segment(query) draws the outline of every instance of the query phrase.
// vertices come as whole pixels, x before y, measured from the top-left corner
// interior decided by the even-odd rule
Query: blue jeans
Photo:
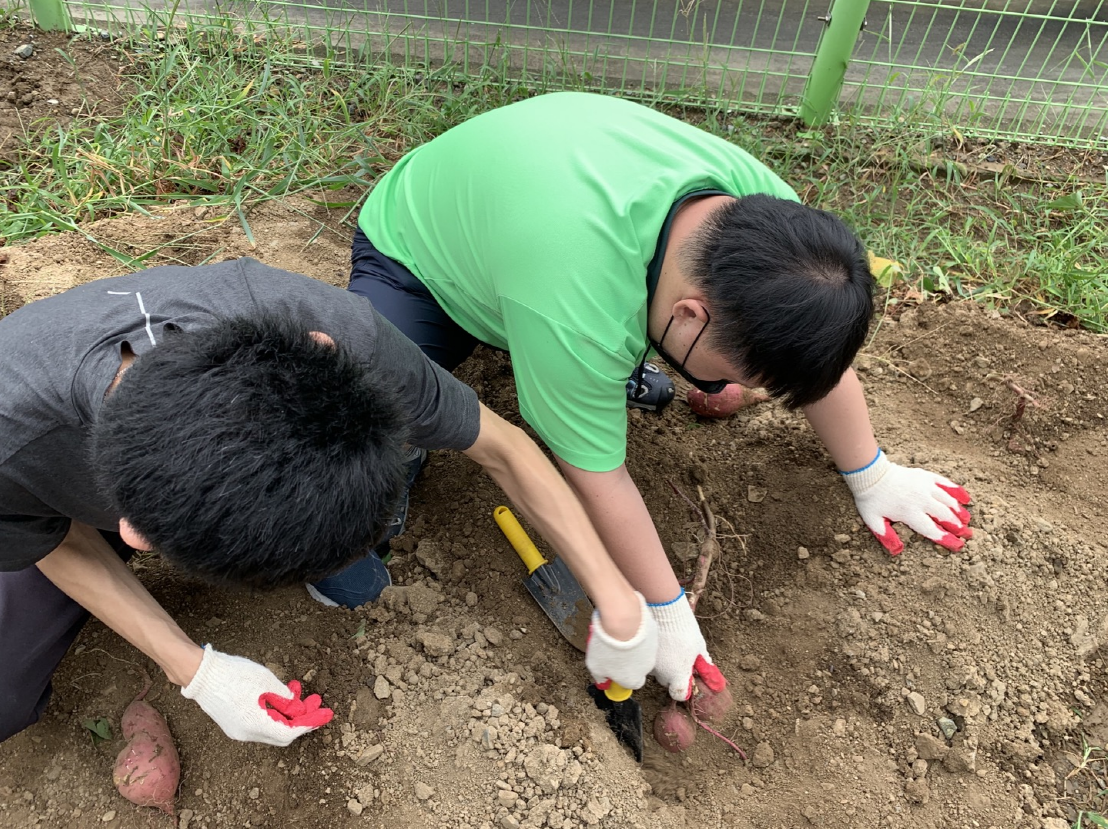
[[[338,604],[350,608],[354,608],[377,599],[385,587],[390,586],[392,582],[387,567],[381,560],[376,550],[371,550],[369,554],[338,573],[312,584],[317,591]]]

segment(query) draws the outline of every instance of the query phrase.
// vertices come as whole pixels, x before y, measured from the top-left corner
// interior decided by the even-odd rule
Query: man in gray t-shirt
[[[210,580],[272,586],[320,578],[349,564],[384,537],[404,480],[404,441],[418,448],[461,450],[483,466],[565,559],[599,606],[586,661],[595,678],[610,677],[627,687],[641,687],[656,655],[656,631],[638,596],[615,568],[578,502],[533,441],[480,404],[473,391],[430,361],[361,297],[317,281],[245,259],[215,265],[163,268],[93,282],[27,306],[0,320],[0,636],[0,741],[37,720],[49,699],[51,674],[91,613],[150,657],[233,738],[283,745],[331,719],[316,695],[300,701],[298,684],[285,685],[260,664],[194,644],[140,584],[125,563],[132,549],[157,549],[181,569]]]

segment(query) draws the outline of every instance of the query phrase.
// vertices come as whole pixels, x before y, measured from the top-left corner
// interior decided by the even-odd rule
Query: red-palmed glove
[[[190,683],[182,689],[182,695],[195,701],[220,727],[228,737],[236,740],[286,746],[299,737],[330,721],[334,715],[331,709],[323,708],[318,694],[300,700],[300,683],[294,680],[286,686],[269,669],[248,659],[221,653],[206,644],[201,665]]]
[[[642,687],[649,672],[654,668],[658,649],[658,627],[643,597],[635,592],[640,604],[641,620],[639,628],[630,640],[617,640],[604,631],[599,612],[594,610],[586,651],[586,666],[598,686],[605,689],[611,680],[628,689],[634,690]]]
[[[680,701],[687,701],[692,695],[694,679],[698,679],[712,691],[720,692],[726,684],[726,680],[708,655],[706,643],[684,590],[677,597],[666,603],[649,605],[659,630],[659,640],[657,660],[652,673],[659,682],[667,687],[671,698]]]
[[[879,449],[878,454],[871,463],[859,469],[841,473],[854,496],[860,516],[877,539],[891,555],[899,555],[904,545],[892,527],[893,522],[904,523],[917,533],[953,551],[961,551],[965,539],[971,538],[970,513],[964,507],[972,498],[966,490],[943,477],[923,469],[904,467],[890,462]]]

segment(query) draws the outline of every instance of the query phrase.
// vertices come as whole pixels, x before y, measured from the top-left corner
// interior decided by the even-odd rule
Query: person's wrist
[[[637,593],[628,589],[597,599],[597,609],[600,615],[601,625],[605,633],[612,639],[626,641],[633,639],[641,628],[645,611]]]
[[[160,662],[160,666],[168,679],[175,684],[184,688],[191,684],[199,669],[205,653],[204,649],[189,640],[185,639],[176,643],[167,650]]]
[[[840,470],[841,475],[853,494],[857,495],[864,492],[872,487],[882,479],[892,464],[882,450],[878,448],[875,456],[867,463],[859,467],[846,471]]]

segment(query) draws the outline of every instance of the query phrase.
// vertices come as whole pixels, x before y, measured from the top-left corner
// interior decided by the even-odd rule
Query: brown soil
[[[1077,331],[1037,327],[969,305],[892,304],[858,361],[878,435],[893,460],[926,466],[968,486],[977,536],[957,555],[912,536],[900,558],[889,558],[870,536],[818,441],[800,418],[768,403],[724,421],[698,420],[680,400],[660,416],[631,412],[628,463],[681,574],[699,526],[674,487],[693,497],[699,485],[723,524],[722,556],[713,569],[699,615],[713,655],[731,681],[737,707],[721,729],[749,753],[747,762],[704,731],[684,756],[667,755],[649,739],[642,768],[617,744],[588,697],[581,655],[560,639],[524,589],[518,562],[491,519],[503,496],[475,465],[458,454],[436,453],[414,490],[409,530],[396,544],[393,589],[378,606],[357,611],[323,609],[298,588],[260,595],[224,591],[192,582],[147,556],[135,564],[145,584],[196,640],[267,663],[285,679],[299,678],[337,712],[334,723],[284,749],[233,742],[161,677],[149,698],[168,718],[182,756],[181,827],[655,827],[1064,829],[1082,806],[1097,807],[1095,768],[1079,766],[1083,730],[1095,745],[1108,744],[1106,549],[1101,540],[1107,488],[1106,339]],[[121,713],[141,686],[140,669],[156,672],[143,656],[93,621],[55,676],[55,695],[43,721],[0,746],[0,825],[14,827],[169,827],[171,818],[124,802],[110,783]],[[244,255],[341,285],[347,275],[349,229],[338,225],[342,212],[295,200],[258,207],[248,218],[258,245],[252,249],[236,217],[169,205],[153,218],[125,216],[88,225],[88,234],[126,252],[160,251],[148,264],[220,260]],[[118,271],[120,264],[81,235],[63,234],[0,250],[6,309]],[[509,363],[504,355],[481,350],[458,372],[492,408],[517,422]],[[113,724],[113,739],[96,746],[81,722],[104,717]],[[653,683],[638,694],[650,720],[665,698]],[[12,67],[10,34],[0,31],[0,63]],[[957,728],[947,739],[936,722],[942,716]]]

